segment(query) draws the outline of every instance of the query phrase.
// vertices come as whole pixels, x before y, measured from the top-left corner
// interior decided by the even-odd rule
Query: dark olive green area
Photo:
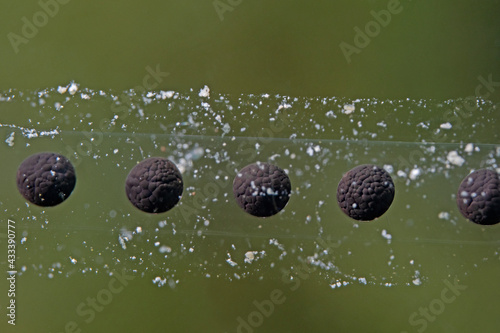
[[[22,37],[23,16],[30,21],[42,9],[36,1],[13,3],[5,1],[0,14],[0,50],[0,89],[18,88],[23,89],[58,85],[73,79],[89,87],[127,89],[142,83],[146,66],[159,66],[162,71],[169,74],[158,87],[165,89],[184,90],[208,84],[214,89],[227,93],[257,93],[268,92],[306,96],[386,97],[451,98],[474,95],[478,77],[492,75],[495,82],[500,82],[500,69],[498,61],[500,54],[500,22],[497,17],[500,6],[499,0],[471,1],[401,1],[384,25],[366,41],[355,42],[356,26],[362,31],[376,21],[372,13],[387,10],[390,1],[323,1],[317,2],[280,0],[276,1],[235,1],[231,11],[222,12],[222,22],[212,1],[164,1],[84,2],[71,0],[60,9],[26,44],[20,44],[16,55],[7,35],[12,32]],[[360,53],[353,53],[349,64],[340,47],[342,41],[358,48]],[[480,94],[485,95],[491,92],[483,89]],[[498,90],[494,95],[499,98]]]

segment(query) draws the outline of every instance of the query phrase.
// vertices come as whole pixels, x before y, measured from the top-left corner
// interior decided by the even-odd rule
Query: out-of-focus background
[[[0,188],[0,332],[384,332],[498,332],[500,226],[483,227],[464,220],[455,205],[457,186],[470,171],[481,168],[499,169],[500,141],[498,132],[500,89],[500,1],[264,1],[228,0],[200,1],[86,2],[73,0],[3,1],[0,16]],[[183,174],[185,187],[181,204],[165,214],[151,215],[136,210],[124,195],[124,179],[136,163],[149,156],[165,156],[176,162]],[[364,162],[377,164],[389,171],[396,185],[396,199],[387,213],[373,222],[358,223],[343,215],[336,203],[336,187],[343,173]],[[66,155],[75,166],[78,182],[72,195],[58,207],[42,208],[26,203],[16,190],[15,170],[27,156],[42,151],[54,151]],[[266,220],[249,216],[239,209],[232,198],[232,181],[238,169],[258,160],[274,163],[288,171],[294,192],[284,211]],[[9,236],[16,240],[15,262],[8,262]],[[15,326],[10,324],[8,304],[15,299]],[[14,295],[8,279],[16,269]]]

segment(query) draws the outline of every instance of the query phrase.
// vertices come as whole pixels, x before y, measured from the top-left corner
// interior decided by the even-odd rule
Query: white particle
[[[326,115],[327,118],[337,118],[337,117],[332,110],[331,110],[327,112]]]
[[[450,129],[452,128],[452,124],[448,122],[446,123],[444,123],[440,125],[440,128],[443,129]]]
[[[443,212],[445,211],[441,212],[438,214],[438,218],[440,219],[449,220],[450,216],[451,215],[447,212]]]
[[[68,88],[66,87],[58,86],[58,87],[57,91],[61,94],[67,93],[66,92]]]
[[[346,114],[350,114],[355,111],[355,106],[351,104],[345,104],[343,108],[344,109],[343,113]]]
[[[389,241],[392,239],[392,235],[387,232],[387,230],[383,229],[381,233],[382,237],[383,237]]]
[[[447,160],[452,164],[453,164],[457,166],[461,166],[465,163],[465,159],[460,156],[456,151],[450,151],[447,156]]]
[[[163,245],[159,248],[159,252],[162,253],[169,253],[173,250],[168,246]]]
[[[72,95],[74,95],[78,90],[78,85],[74,83],[71,83],[71,84],[68,89],[69,93]]]
[[[464,151],[467,153],[472,153],[474,149],[474,145],[472,143],[468,143],[465,147]]]
[[[205,84],[204,88],[201,89],[199,93],[199,97],[209,97],[210,95],[210,90],[208,86],[206,85]]]
[[[409,176],[410,179],[413,180],[417,179],[421,174],[421,169],[417,168],[415,168],[411,170]]]

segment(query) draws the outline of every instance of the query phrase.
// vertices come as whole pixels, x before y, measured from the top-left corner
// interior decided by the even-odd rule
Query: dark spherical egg
[[[132,204],[139,209],[148,213],[160,213],[165,212],[173,208],[179,201],[183,192],[183,182],[181,174],[175,164],[166,158],[157,157],[153,157],[142,161],[135,166],[130,172],[126,180],[125,188],[127,197]]]
[[[234,180],[233,185],[233,193],[237,203],[245,212],[258,217],[266,217],[274,215],[281,211],[286,205],[289,199],[291,191],[291,184],[288,175],[280,168],[271,164],[258,162],[253,164],[248,165],[239,171]]]
[[[495,171],[486,169],[481,169],[473,172],[464,178],[459,187],[456,200],[459,210],[464,217],[475,223],[483,225],[492,225],[500,222],[500,183],[499,176]]]
[[[340,207],[343,212],[350,217],[356,220],[365,221],[373,220],[383,215],[390,207],[394,198],[395,192],[395,187],[392,179],[387,171],[374,165],[367,164],[358,166],[350,170],[343,176],[338,185],[337,192],[337,200]]]
[[[50,152],[42,152],[30,156],[23,161],[18,169],[16,178],[18,190],[25,199],[34,204],[45,207],[58,205],[68,198],[72,192],[76,183],[76,179],[74,167],[68,159],[62,155]]]

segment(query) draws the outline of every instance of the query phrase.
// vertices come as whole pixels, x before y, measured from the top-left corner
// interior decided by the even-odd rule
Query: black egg
[[[466,218],[475,223],[483,225],[492,225],[500,222],[500,183],[499,176],[495,171],[486,169],[481,169],[473,172],[464,178],[459,187],[456,201],[461,214]]]
[[[173,208],[180,200],[183,190],[183,180],[180,172],[174,163],[167,159],[159,157],[153,157],[144,160],[137,164],[130,172],[126,180],[126,184],[125,188],[128,199],[134,206],[143,211],[149,213],[160,213],[165,212]]]
[[[239,171],[234,180],[233,185],[233,194],[239,206],[246,212],[254,216],[261,217],[268,217],[276,214],[282,210],[286,205],[289,199],[291,191],[291,185],[289,177],[283,170],[276,166],[266,163],[257,162],[253,164],[248,165]]]
[[[350,170],[343,176],[338,185],[337,192],[337,201],[342,211],[351,218],[361,221],[368,221],[373,220],[383,215],[390,207],[394,198],[395,192],[395,187],[392,179],[387,171],[374,165],[367,164],[358,166]]]
[[[68,198],[74,189],[76,182],[75,171],[70,161],[65,157],[56,153],[44,152],[29,156],[20,165],[17,172],[17,186],[20,193],[25,199],[34,204],[45,207],[58,205]]]

